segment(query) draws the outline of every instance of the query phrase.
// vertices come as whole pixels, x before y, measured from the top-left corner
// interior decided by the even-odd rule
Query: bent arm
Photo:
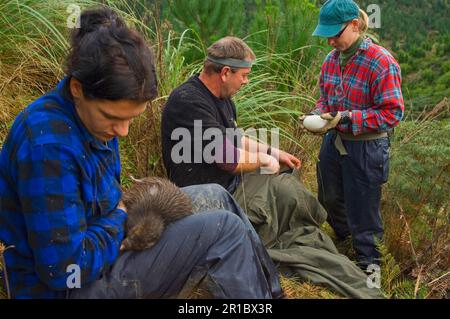
[[[371,93],[374,101],[374,106],[368,109],[362,110],[353,110],[351,115],[352,123],[352,131],[354,135],[369,132],[383,132],[396,126],[403,117],[404,107],[404,103],[401,88],[401,78],[399,66],[391,63],[374,79],[371,89]]]
[[[82,200],[82,185],[91,182],[83,169],[83,164],[78,161],[76,153],[67,146],[53,145],[37,145],[31,149],[29,156],[20,160],[19,165],[18,188],[18,195],[20,199],[27,229],[29,243],[34,255],[36,271],[41,280],[51,288],[57,290],[67,290],[67,268],[70,264],[79,266],[81,271],[81,285],[85,284],[98,278],[104,268],[112,264],[117,258],[120,245],[124,235],[124,224],[127,214],[122,210],[117,208],[103,215],[88,217],[88,211],[95,203],[87,203]]]

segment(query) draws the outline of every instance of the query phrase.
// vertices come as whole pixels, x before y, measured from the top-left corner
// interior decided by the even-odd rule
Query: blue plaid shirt
[[[35,101],[19,114],[13,125],[0,154],[0,239],[6,246],[15,245],[4,253],[13,298],[65,298],[68,288],[67,282],[74,276],[68,265],[77,265],[81,271],[81,287],[97,279],[116,260],[124,233],[125,212],[116,208],[121,198],[120,177],[120,162],[117,137],[105,144],[94,138],[83,125],[76,112],[72,100],[64,93],[65,78],[54,90]]]

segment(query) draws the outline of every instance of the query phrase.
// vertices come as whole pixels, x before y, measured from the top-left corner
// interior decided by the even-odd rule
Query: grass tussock
[[[281,275],[280,278],[280,283],[284,293],[284,298],[289,299],[341,299],[341,297],[322,287],[316,286],[305,282],[301,282],[298,278],[294,277],[288,277]],[[187,298],[190,299],[208,299],[212,298],[212,297],[208,290],[203,288],[198,288],[193,290]]]

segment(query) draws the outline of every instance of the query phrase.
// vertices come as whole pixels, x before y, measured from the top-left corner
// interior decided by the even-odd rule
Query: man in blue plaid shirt
[[[183,189],[208,212],[193,215],[171,224],[166,230],[158,243],[151,249],[138,252],[120,252],[119,248],[124,237],[124,223],[126,219],[126,208],[121,202],[120,163],[117,137],[127,136],[131,119],[145,111],[146,105],[156,94],[156,77],[151,53],[139,34],[127,28],[122,19],[107,7],[85,11],[81,16],[81,28],[75,30],[72,36],[72,49],[67,61],[67,77],[51,92],[38,99],[19,114],[11,129],[0,154],[0,241],[10,247],[4,254],[11,298],[154,298],[179,296],[202,280],[215,298],[265,298],[280,297],[281,291],[276,270],[262,244],[245,215],[229,194],[218,185],[195,186]]]

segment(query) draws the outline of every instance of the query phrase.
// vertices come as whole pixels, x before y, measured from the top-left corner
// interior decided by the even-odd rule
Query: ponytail
[[[66,61],[66,73],[69,77],[73,77],[81,82],[84,96],[91,99],[119,100],[125,99],[143,102],[153,99],[157,94],[157,82],[153,55],[141,35],[137,32],[128,28],[122,18],[117,15],[113,10],[106,6],[81,12],[80,20],[80,28],[74,30],[71,35],[71,49]]]
[[[369,18],[366,12],[361,9],[359,9],[360,14],[359,19],[359,31],[362,35],[366,33],[368,29],[369,25]]]

